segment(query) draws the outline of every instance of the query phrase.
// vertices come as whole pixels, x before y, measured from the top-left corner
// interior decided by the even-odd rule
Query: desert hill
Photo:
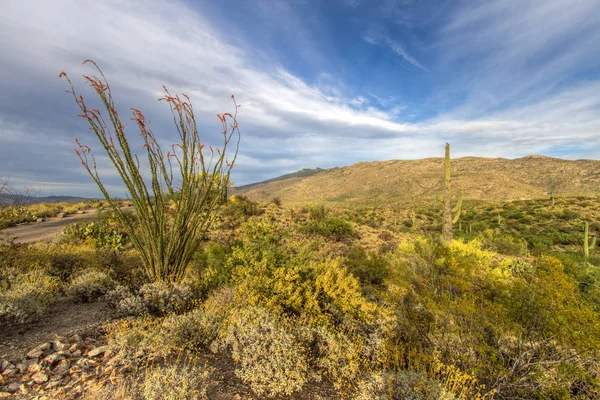
[[[312,202],[354,204],[360,205],[369,204],[400,203],[417,199],[432,199],[442,195],[443,158],[427,158],[416,160],[394,160],[378,162],[361,162],[345,167],[328,169],[304,170],[266,181],[236,188],[235,193],[243,194],[254,200],[265,201],[278,197],[286,204],[294,204]],[[600,160],[566,160],[536,155],[516,159],[465,157],[452,160],[453,193],[457,194],[462,188],[466,199],[481,200],[510,200],[546,197],[551,194],[561,196],[600,195]]]

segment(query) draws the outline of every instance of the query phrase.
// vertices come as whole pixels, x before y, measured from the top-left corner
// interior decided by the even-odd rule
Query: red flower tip
[[[66,73],[64,71],[61,71],[60,75],[59,73],[59,78],[63,78],[61,77],[66,76]]]

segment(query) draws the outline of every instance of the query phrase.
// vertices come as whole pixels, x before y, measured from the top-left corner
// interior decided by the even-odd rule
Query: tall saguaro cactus
[[[590,248],[594,248],[596,244],[596,240],[597,240],[595,236],[592,237],[591,243],[590,244],[589,237],[589,229],[588,222],[585,222],[584,233],[584,255],[586,259],[589,258],[589,250]]]
[[[446,242],[449,242],[453,240],[453,223],[455,223],[459,220],[462,208],[463,196],[463,192],[462,190],[458,201],[454,208],[452,207],[451,200],[451,172],[450,149],[450,144],[446,142],[445,151],[445,167],[444,190],[444,214],[443,237]]]

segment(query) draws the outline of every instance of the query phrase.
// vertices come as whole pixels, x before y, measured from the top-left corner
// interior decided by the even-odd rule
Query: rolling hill
[[[433,199],[442,195],[443,158],[428,158],[417,160],[394,160],[378,162],[361,162],[341,168],[306,170],[257,183],[236,188],[234,192],[245,195],[256,201],[269,201],[277,196],[286,204],[298,204],[312,202],[335,204],[359,205],[401,203],[415,199]],[[600,160],[577,160],[573,161],[536,155],[516,159],[465,157],[452,160],[452,171],[453,191],[456,196],[462,189],[466,199],[479,200],[513,200],[546,197],[552,194],[559,196],[600,195]]]

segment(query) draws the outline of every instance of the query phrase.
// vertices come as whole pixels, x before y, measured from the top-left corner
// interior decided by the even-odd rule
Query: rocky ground
[[[2,360],[0,367],[0,398],[29,398],[38,399],[75,398],[79,397],[95,385],[99,385],[103,379],[114,383],[124,374],[128,372],[128,367],[115,353],[108,349],[102,331],[93,336],[87,336],[83,337],[77,334],[70,337],[59,336],[51,342],[45,342],[33,348],[18,363]]]

